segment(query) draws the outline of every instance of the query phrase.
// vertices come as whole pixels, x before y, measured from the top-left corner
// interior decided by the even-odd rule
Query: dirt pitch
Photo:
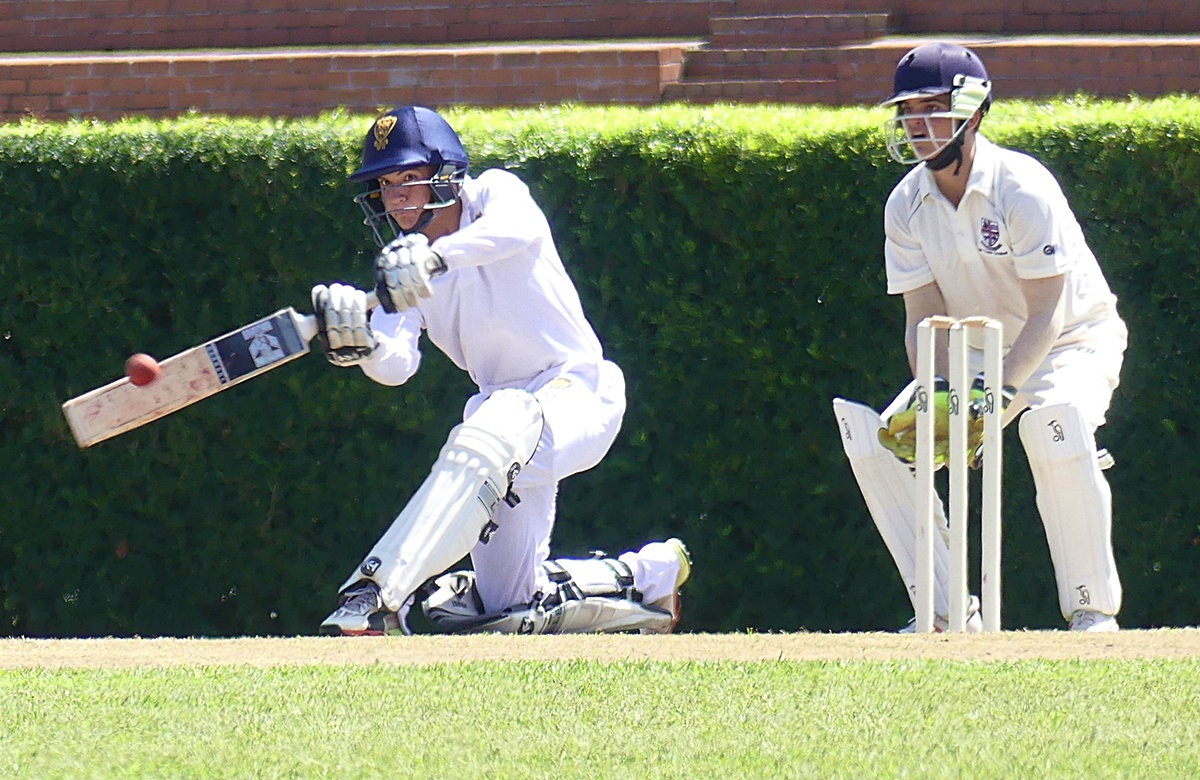
[[[311,637],[212,639],[0,639],[0,669],[37,668],[116,668],[238,665],[248,666],[390,664],[423,664],[482,661],[547,661],[583,659],[607,661],[766,661],[773,660],[828,661],[931,659],[1002,661],[1025,659],[1180,659],[1200,657],[1200,629],[1129,630],[1114,634],[1070,634],[1064,631],[1019,631],[988,635],[944,635],[908,636],[880,633],[725,634],[540,636],[433,636],[354,638]]]

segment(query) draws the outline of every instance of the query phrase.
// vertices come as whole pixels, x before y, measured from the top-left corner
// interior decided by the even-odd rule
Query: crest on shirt
[[[1000,231],[998,223],[992,220],[985,218],[981,220],[981,239],[985,248],[994,250],[999,245],[1000,237]]]
[[[986,218],[982,218],[980,229],[981,250],[990,254],[1006,254],[1002,246],[1000,238],[1000,227],[997,222]]]

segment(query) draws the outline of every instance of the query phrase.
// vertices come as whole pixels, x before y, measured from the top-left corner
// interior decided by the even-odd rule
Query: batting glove
[[[393,313],[417,306],[420,298],[429,298],[432,294],[430,280],[435,271],[444,267],[441,257],[429,245],[428,238],[420,232],[398,238],[387,245],[375,259],[376,294],[385,312]]]
[[[336,366],[349,366],[359,363],[370,355],[378,345],[368,322],[368,311],[365,292],[352,286],[335,283],[329,286],[321,285],[314,286],[312,290],[312,302],[318,326],[318,335],[322,349],[328,361]]]

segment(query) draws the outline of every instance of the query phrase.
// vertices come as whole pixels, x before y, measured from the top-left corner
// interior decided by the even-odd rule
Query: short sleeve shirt
[[[977,135],[976,154],[964,196],[956,209],[939,191],[930,170],[922,163],[909,172],[892,191],[885,206],[885,259],[889,294],[902,294],[936,282],[951,317],[986,316],[1001,320],[1008,343],[1019,333],[1028,316],[1020,281],[1064,275],[1064,327],[1056,347],[1085,338],[1088,325],[1116,317],[1116,300],[1055,177],[1041,163],[1024,154],[998,146]]]

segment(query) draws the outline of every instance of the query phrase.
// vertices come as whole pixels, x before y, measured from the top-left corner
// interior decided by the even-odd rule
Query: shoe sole
[[[321,625],[318,630],[318,634],[330,636],[347,636],[351,637],[366,636],[382,636],[404,633],[396,613],[386,612],[377,612],[368,617],[368,628],[357,631],[345,629],[335,623],[326,623]]]
[[[377,636],[384,636],[386,632],[378,630],[370,629],[360,631],[346,631],[337,626],[331,626],[323,625],[319,628],[318,633],[325,636],[344,637]]]

